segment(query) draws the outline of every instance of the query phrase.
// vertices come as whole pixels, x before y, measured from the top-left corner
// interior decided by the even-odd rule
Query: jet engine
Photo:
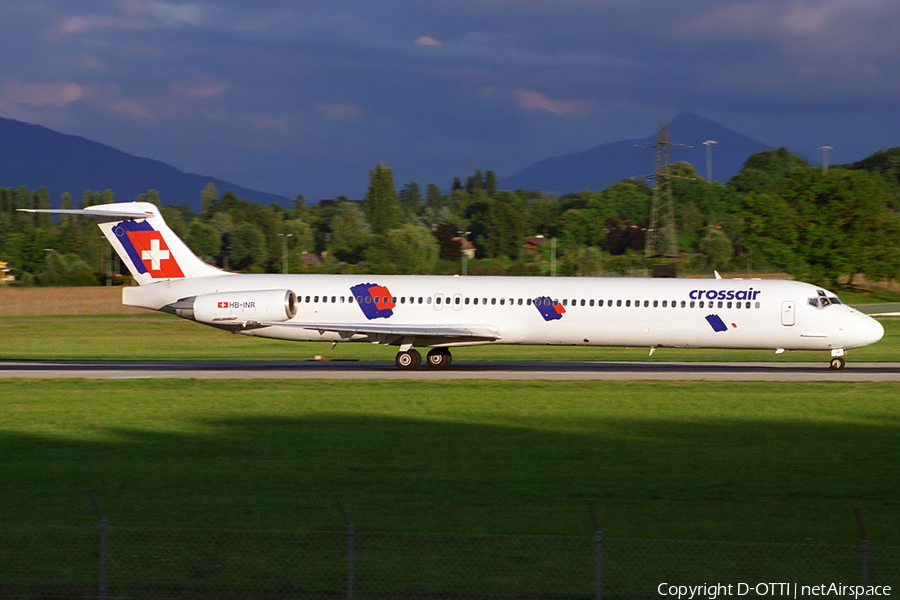
[[[288,290],[262,290],[252,291],[229,292],[200,295],[182,299],[168,306],[174,314],[183,318],[214,326],[238,326],[244,328],[258,326],[263,322],[283,322],[291,319],[297,314],[297,298],[295,292]]]

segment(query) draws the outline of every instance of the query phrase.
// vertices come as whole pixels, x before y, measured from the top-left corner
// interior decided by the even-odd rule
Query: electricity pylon
[[[660,134],[658,141],[650,144],[656,148],[656,169],[653,177],[655,181],[652,196],[650,218],[645,239],[645,257],[649,257],[662,255],[677,256],[678,252],[678,246],[676,232],[674,203],[671,180],[672,176],[670,166],[670,146],[684,146],[670,142],[668,138],[667,125],[661,125]],[[661,196],[665,198],[666,206],[666,214],[664,218],[659,218]]]

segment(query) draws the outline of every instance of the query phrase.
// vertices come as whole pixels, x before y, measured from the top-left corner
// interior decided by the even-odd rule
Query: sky
[[[10,0],[0,3],[0,115],[95,140],[135,155],[164,161],[182,170],[212,176],[258,190],[315,201],[338,196],[364,197],[370,170],[381,162],[392,169],[397,189],[412,181],[449,188],[454,177],[466,178],[481,168],[504,178],[536,161],[620,140],[646,137],[681,111],[691,111],[773,147],[783,146],[819,165],[821,145],[831,146],[830,164],[860,160],[878,150],[900,146],[900,3],[895,0],[372,0],[198,0],[193,2],[125,0]]]

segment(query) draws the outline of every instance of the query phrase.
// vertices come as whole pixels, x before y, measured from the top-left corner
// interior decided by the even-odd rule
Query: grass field
[[[107,510],[119,510],[137,525],[153,519],[150,498],[182,505],[176,518],[195,524],[213,515],[231,527],[281,514],[310,526],[343,524],[332,495],[337,492],[371,527],[395,530],[471,530],[561,533],[583,530],[589,523],[585,499],[594,499],[603,520],[621,535],[716,536],[729,526],[728,509],[712,509],[710,503],[768,503],[782,508],[740,508],[735,514],[759,513],[826,514],[835,506],[865,505],[871,513],[900,511],[900,470],[896,465],[900,420],[896,390],[891,384],[486,382],[393,382],[11,381],[0,382],[0,450],[5,459],[0,486],[19,491],[9,496],[6,514],[16,514],[44,493],[66,507],[69,499],[84,510],[86,489],[100,490]],[[315,354],[346,360],[392,360],[393,349],[365,344],[292,344],[231,335],[164,315],[18,318],[0,320],[4,359],[309,359]],[[661,349],[650,359],[644,349],[498,347],[457,349],[457,360],[824,360],[822,353],[785,353]],[[900,353],[900,320],[885,319],[886,337],[873,347],[852,352],[850,361],[895,360]],[[687,523],[710,511],[723,513],[703,533]],[[856,536],[855,523],[842,507],[835,518],[846,525],[839,537]],[[197,494],[222,504],[222,510],[190,509]],[[684,512],[683,519],[663,519],[658,511]],[[884,527],[884,534],[900,541],[896,527]],[[277,502],[279,510],[252,507]],[[796,510],[785,505],[817,505]],[[239,506],[234,516],[224,506]],[[792,519],[771,517],[784,525]]]
[[[821,536],[835,543],[857,537],[850,506],[863,505],[871,517],[900,515],[900,482],[895,456],[900,443],[900,410],[892,384],[629,383],[511,382],[217,382],[181,381],[0,381],[2,476],[5,518],[57,520],[79,511],[86,523],[95,519],[85,494],[65,491],[96,489],[109,519],[140,525],[230,527],[245,525],[340,528],[344,525],[331,493],[340,493],[362,529],[552,533],[583,533],[591,527],[585,500],[592,497],[609,535],[628,537],[754,537],[761,531],[746,527],[747,519],[768,519],[781,536]],[[872,539],[900,541],[900,525],[870,525]],[[726,506],[746,502],[770,504],[766,509]],[[743,520],[744,533],[732,531]]]
[[[29,599],[74,583],[87,595],[96,581],[96,556],[74,548],[94,548],[98,519],[88,489],[112,528],[119,591],[173,586],[212,598],[230,589],[295,589],[332,577],[341,591],[344,519],[338,500],[359,532],[431,532],[581,536],[591,542],[593,510],[606,541],[605,574],[620,569],[620,591],[643,580],[633,558],[615,558],[615,544],[637,544],[643,573],[700,581],[729,572],[744,577],[797,573],[792,549],[825,544],[822,556],[859,547],[860,534],[853,507],[858,507],[871,543],[873,566],[892,563],[874,553],[900,544],[900,411],[895,384],[864,383],[376,381],[203,381],[186,379],[158,381],[0,380],[0,521],[6,543],[0,546],[0,584]],[[293,344],[232,336],[167,316],[18,318],[0,320],[4,359],[309,359],[315,354],[350,360],[392,360],[393,349],[362,344],[339,345]],[[473,557],[489,555],[518,569],[502,589],[519,597],[534,592],[544,551],[516,549],[526,538],[480,538],[478,549],[437,537],[417,551],[367,546],[365,559],[407,577],[438,573],[429,582],[409,582],[410,595],[432,588],[436,598],[459,592],[457,568]],[[648,359],[645,349],[496,347],[457,350],[457,360],[822,360],[823,354],[661,350]],[[636,539],[780,543],[783,559],[759,558],[760,546],[745,547],[740,558],[721,556],[716,548]],[[896,360],[900,346],[900,321],[885,319],[886,338],[873,347],[851,353],[850,361]],[[590,575],[591,543],[582,552],[554,551],[559,564]],[[335,543],[301,548],[298,531],[339,532]],[[249,581],[248,550],[268,578]],[[843,570],[812,571],[826,577],[850,580]],[[591,578],[581,587],[570,597],[592,597]],[[67,526],[43,530],[22,525]]]

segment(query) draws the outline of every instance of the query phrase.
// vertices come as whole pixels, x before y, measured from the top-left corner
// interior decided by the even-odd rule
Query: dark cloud
[[[875,150],[900,144],[900,118],[894,109],[900,96],[900,6],[887,0],[755,0],[693,0],[673,4],[639,0],[492,0],[347,2],[243,1],[149,2],[141,0],[34,0],[0,5],[0,21],[7,25],[0,47],[5,56],[17,57],[0,64],[0,115],[38,123],[108,143],[126,151],[167,161],[185,170],[213,175],[271,192],[310,197],[364,194],[369,169],[380,161],[394,168],[397,180],[448,185],[454,176],[490,167],[503,175],[553,154],[582,150],[605,142],[648,135],[660,120],[691,109],[769,144],[784,145],[810,156],[824,143],[834,146],[833,162],[856,160]]]

